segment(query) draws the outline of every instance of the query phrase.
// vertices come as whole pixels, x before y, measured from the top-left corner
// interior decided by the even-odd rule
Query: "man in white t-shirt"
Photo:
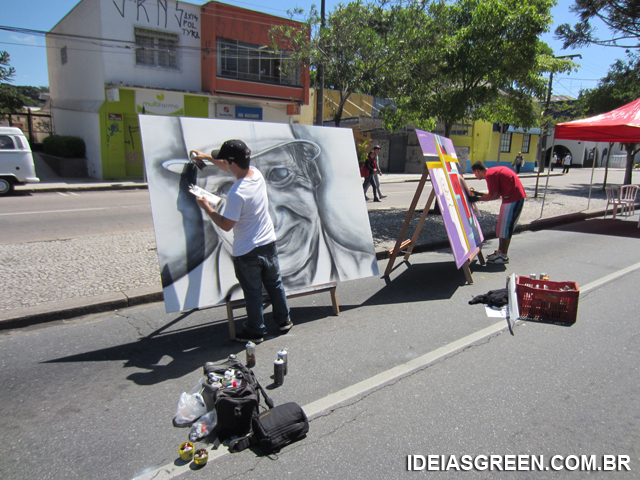
[[[263,284],[270,298],[273,308],[273,318],[281,333],[286,333],[294,326],[289,317],[289,310],[281,278],[274,226],[269,213],[269,204],[265,181],[260,171],[250,165],[250,150],[242,140],[227,140],[222,146],[216,158],[194,150],[195,159],[210,161],[219,168],[235,176],[236,180],[228,191],[223,215],[217,212],[206,199],[198,197],[198,204],[218,227],[227,232],[233,229],[233,258],[235,273],[244,294],[248,318],[243,330],[236,336],[238,341],[262,342],[266,330],[264,325],[262,288]]]

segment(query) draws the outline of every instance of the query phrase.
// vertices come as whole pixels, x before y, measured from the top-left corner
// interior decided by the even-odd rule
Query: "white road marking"
[[[303,407],[304,411],[311,420],[324,412],[335,408],[342,403],[353,399],[373,390],[411,374],[483,340],[508,329],[507,323],[503,320],[492,325],[414,359],[406,363],[397,366],[332,394],[326,396]],[[133,480],[169,480],[190,470],[190,463],[179,465],[171,463],[135,477]],[[580,289],[581,295],[585,293],[617,279],[635,270],[640,269],[640,263],[636,263],[588,284]],[[210,450],[208,463],[229,453],[227,448],[221,444],[218,450]]]
[[[93,208],[75,209],[44,211],[23,212],[5,213],[0,214],[0,216],[9,216],[30,215],[46,214],[59,213],[64,213],[75,212],[88,211],[107,210],[107,207],[97,207]]]

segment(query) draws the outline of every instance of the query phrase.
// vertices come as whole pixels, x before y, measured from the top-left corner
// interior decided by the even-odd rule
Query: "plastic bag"
[[[203,415],[207,413],[207,408],[201,393],[203,388],[202,386],[205,379],[202,377],[195,386],[191,389],[189,393],[183,392],[179,400],[174,422],[175,425],[186,425],[192,423]]]
[[[189,435],[189,439],[192,443],[208,436],[211,432],[215,426],[217,422],[216,411],[212,410],[201,417],[192,426]]]

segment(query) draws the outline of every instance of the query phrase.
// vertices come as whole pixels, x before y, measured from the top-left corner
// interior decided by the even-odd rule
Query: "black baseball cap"
[[[251,151],[242,140],[229,140],[224,142],[218,152],[212,152],[212,157],[237,163],[241,163],[246,159],[250,157]]]
[[[373,148],[373,150],[377,149],[381,149],[380,145],[375,145]]]

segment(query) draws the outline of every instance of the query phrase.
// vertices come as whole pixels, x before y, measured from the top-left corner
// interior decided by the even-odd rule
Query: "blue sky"
[[[576,98],[581,88],[591,88],[596,86],[598,80],[606,75],[609,67],[617,58],[625,58],[624,49],[618,48],[592,46],[582,49],[564,51],[560,42],[553,39],[553,31],[557,24],[566,23],[574,24],[577,18],[568,10],[575,0],[559,0],[558,5],[552,9],[554,24],[551,32],[544,35],[542,39],[553,48],[556,55],[580,53],[583,57],[579,62],[581,66],[578,71],[567,75],[554,75],[553,91],[554,95],[570,95]],[[11,64],[16,70],[13,85],[24,85],[45,86],[49,84],[48,79],[44,36],[23,34],[0,30],[0,50],[7,50],[11,57]],[[48,31],[70,11],[78,2],[77,0],[23,0],[21,1],[3,1],[0,25]],[[230,0],[225,3],[280,16],[287,17],[287,10],[297,6],[306,10],[314,3],[319,6],[321,0],[281,0],[266,3],[274,6],[263,6],[256,1],[234,1]],[[334,0],[326,0],[326,11],[330,12],[339,1]],[[604,26],[599,26],[597,34],[604,39],[607,34]],[[187,3],[202,4],[207,1],[194,0]]]

